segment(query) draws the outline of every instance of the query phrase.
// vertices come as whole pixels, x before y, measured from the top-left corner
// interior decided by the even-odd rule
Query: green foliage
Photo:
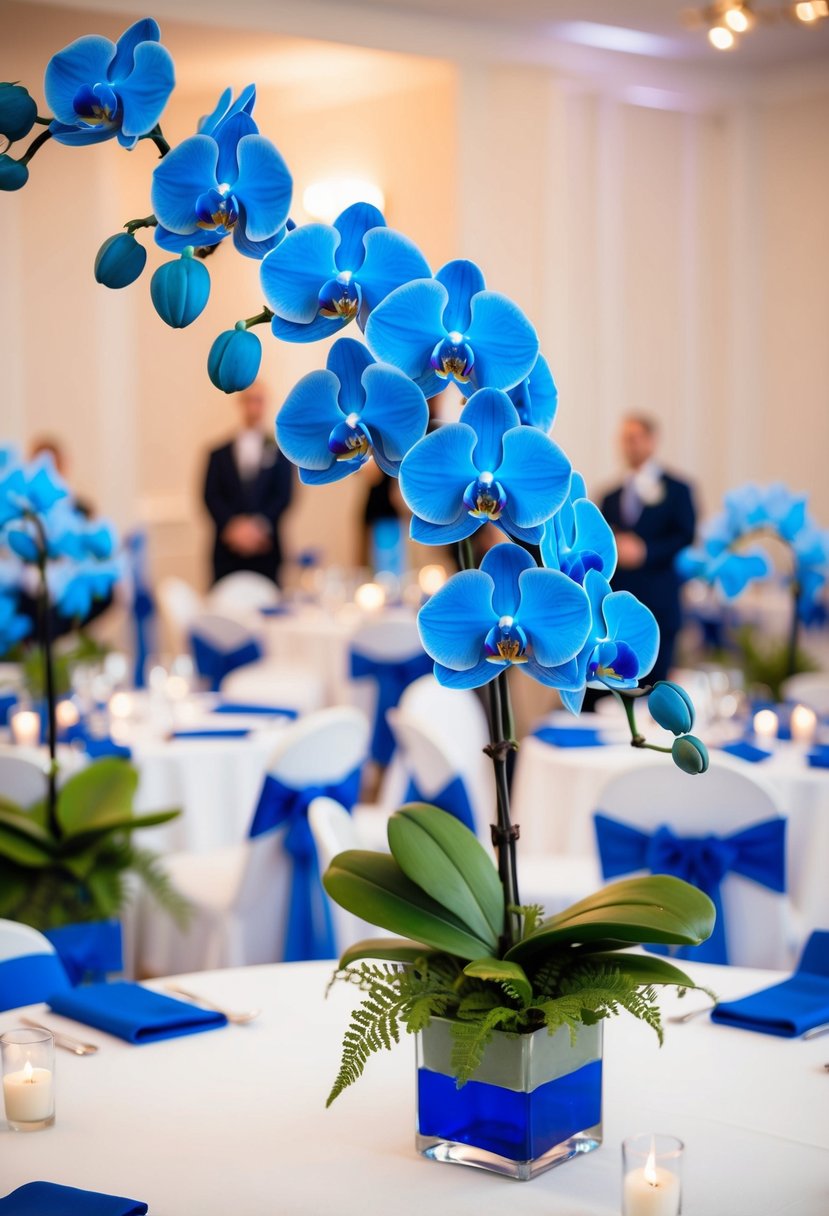
[[[108,650],[82,631],[54,647],[53,668],[56,696],[63,697],[71,693],[73,668],[81,663],[92,663],[103,660]],[[36,701],[45,698],[45,662],[42,647],[31,646],[26,648],[22,663],[24,682],[31,697]]]
[[[119,914],[128,896],[128,875],[139,876],[153,896],[180,922],[185,919],[188,905],[173,888],[154,854],[135,845],[132,839],[133,832],[168,822],[180,813],[174,810],[144,815],[133,814],[132,804],[137,782],[137,771],[124,759],[106,758],[86,767],[68,779],[58,792],[53,823],[45,801],[27,809],[0,798],[0,917],[16,919],[42,930],[76,922],[110,918]]]
[[[327,892],[350,912],[401,936],[360,942],[344,953],[334,978],[358,985],[365,997],[354,1013],[344,1039],[342,1062],[327,1104],[359,1078],[370,1055],[398,1043],[402,1032],[415,1033],[427,1027],[433,1017],[449,1018],[454,1035],[452,1065],[460,1086],[474,1074],[494,1033],[525,1034],[545,1029],[552,1034],[566,1026],[574,1038],[579,1026],[626,1011],[652,1027],[663,1038],[656,990],[664,985],[693,989],[693,981],[671,962],[657,956],[627,953],[625,947],[648,943],[697,944],[712,933],[715,909],[709,898],[690,885],[669,876],[650,876],[616,882],[547,920],[538,906],[516,909],[522,928],[520,939],[510,946],[501,937],[505,907],[496,869],[472,832],[441,810],[419,804],[405,807],[390,818],[388,835],[392,856],[353,851],[337,855],[323,878]]]
[[[756,628],[750,625],[743,625],[736,632],[735,638],[746,689],[759,688],[768,689],[770,698],[776,701],[782,701],[782,685],[792,674],[817,670],[818,666],[802,648],[798,648],[795,657],[795,672],[790,671],[788,642],[782,641],[763,642],[762,636]]]

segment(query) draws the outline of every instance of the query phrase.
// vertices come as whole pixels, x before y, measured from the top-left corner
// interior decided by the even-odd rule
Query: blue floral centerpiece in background
[[[655,618],[630,594],[609,589],[617,558],[613,535],[550,431],[558,408],[558,391],[533,325],[515,303],[489,287],[475,262],[453,259],[433,274],[423,254],[368,203],[352,205],[331,224],[294,225],[290,218],[292,179],[281,155],[255,124],[255,88],[225,92],[194,134],[171,150],[158,121],[172,84],[172,68],[153,21],[141,21],[117,42],[84,37],[54,56],[47,70],[46,96],[55,114],[42,116],[20,85],[0,89],[0,131],[15,142],[44,126],[21,156],[0,156],[0,189],[24,186],[32,159],[51,138],[65,144],[116,140],[128,149],[150,140],[161,157],[152,174],[152,214],[129,221],[100,249],[94,270],[100,283],[119,290],[140,277],[147,258],[135,235],[152,230],[161,249],[179,255],[154,271],[149,289],[156,312],[175,329],[192,324],[202,313],[212,285],[202,254],[225,243],[259,264],[264,306],[218,335],[207,359],[215,386],[231,393],[253,382],[262,356],[258,325],[282,341],[309,343],[353,329],[330,348],[325,369],[309,373],[291,390],[276,420],[276,438],[306,484],[325,484],[356,474],[370,459],[395,478],[412,513],[412,538],[426,545],[456,544],[459,570],[421,609],[418,629],[438,682],[452,689],[487,688],[497,803],[491,855],[466,826],[436,807],[413,803],[393,814],[388,825],[389,853],[340,853],[323,877],[327,892],[352,913],[398,936],[359,943],[344,954],[336,975],[364,993],[345,1036],[342,1064],[329,1101],[359,1077],[370,1054],[399,1040],[401,1030],[418,1035],[418,1148],[429,1157],[479,1166],[524,1179],[601,1143],[601,1025],[624,1008],[661,1032],[657,993],[662,985],[693,987],[691,979],[664,958],[626,952],[636,944],[693,945],[710,935],[715,911],[709,897],[674,876],[652,876],[617,882],[553,918],[522,904],[507,775],[508,754],[515,749],[508,680],[511,667],[559,692],[568,709],[579,712],[587,686],[609,689],[625,704],[633,746],[668,752],[687,773],[703,773],[709,763],[687,697],[670,685],[662,695],[664,715],[677,737],[671,749],[650,744],[636,727],[635,704],[659,646]],[[463,406],[457,421],[428,433],[428,397],[453,385]],[[470,537],[488,523],[505,537],[476,567]]]

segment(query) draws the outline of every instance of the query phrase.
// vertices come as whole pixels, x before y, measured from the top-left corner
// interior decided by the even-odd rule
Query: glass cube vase
[[[574,1157],[600,1147],[602,1136],[602,1025],[580,1026],[574,1044],[566,1027],[551,1035],[544,1028],[531,1034],[511,1036],[497,1030],[486,1047],[481,1066],[465,1085],[459,1089],[451,1068],[452,1024],[448,1019],[433,1019],[428,1028],[417,1035],[417,1150],[435,1160],[488,1170],[525,1181]]]

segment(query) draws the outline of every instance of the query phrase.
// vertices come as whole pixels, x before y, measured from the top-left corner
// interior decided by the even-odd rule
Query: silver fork
[[[261,1010],[257,1008],[245,1011],[234,1011],[226,1009],[201,996],[183,989],[175,985],[167,985],[164,990],[172,995],[176,995],[203,1007],[223,1014],[229,1023],[240,1025],[250,1023],[261,1015]]]
[[[95,1054],[99,1049],[98,1045],[82,1041],[26,1017],[22,1017],[20,1022],[29,1027],[49,1032],[53,1035],[56,1046],[69,1051],[76,1055],[81,1056]]]

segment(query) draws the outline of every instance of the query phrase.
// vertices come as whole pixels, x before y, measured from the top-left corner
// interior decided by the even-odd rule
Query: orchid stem
[[[47,576],[47,539],[42,522],[35,513],[28,514],[38,534],[39,552],[37,563],[39,574],[37,602],[38,632],[43,654],[44,682],[47,707],[47,738],[50,761],[47,777],[47,813],[50,832],[57,838],[59,832],[56,807],[57,797],[56,779],[57,775],[56,750],[57,735],[56,712],[56,696],[52,645],[49,594]]]
[[[162,158],[170,152],[171,148],[163,134],[159,123],[154,128],[141,138],[151,139],[155,144],[159,151],[160,158]]]
[[[20,158],[19,163],[23,165],[27,165],[45,143],[53,137],[51,132],[48,128],[37,136],[29,146],[24,156]]]
[[[637,748],[641,748],[652,745],[646,745],[645,737],[639,731],[636,721],[634,704],[632,699],[624,696],[614,689],[613,694],[622,705],[624,709],[631,734],[631,746]]]
[[[50,126],[53,121],[54,121],[53,117],[43,117],[38,115],[34,120],[35,124],[46,126]]]
[[[124,227],[130,235],[135,231],[142,228],[148,228],[157,226],[158,222],[157,217],[153,214],[147,217],[134,219],[124,224]]]
[[[799,609],[800,605],[800,587],[794,579],[792,585],[792,611],[786,651],[786,676],[790,677],[796,674],[797,669],[800,617]]]
[[[264,305],[262,312],[244,320],[245,329],[248,329],[255,325],[267,323],[275,316],[274,312]]]

